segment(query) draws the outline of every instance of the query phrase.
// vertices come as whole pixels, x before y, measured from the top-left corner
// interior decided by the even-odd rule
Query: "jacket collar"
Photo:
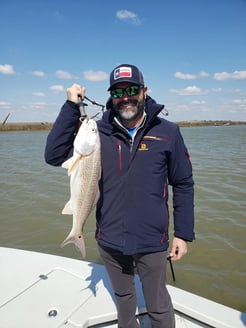
[[[156,101],[149,96],[147,96],[146,99],[145,107],[146,117],[145,124],[148,125],[152,122],[152,120],[156,118],[161,111],[163,110],[164,106],[164,105],[157,104]],[[112,103],[111,98],[109,98],[106,104],[107,111],[105,112],[104,113],[102,119],[98,122],[101,128],[106,132],[105,129],[110,133],[112,130],[113,121],[114,121],[116,117],[116,113],[112,107]]]

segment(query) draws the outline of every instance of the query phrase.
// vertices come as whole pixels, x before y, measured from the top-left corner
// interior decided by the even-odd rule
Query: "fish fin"
[[[80,160],[81,160],[82,156],[83,155],[81,155],[77,157],[71,164],[68,169],[68,175],[70,176],[73,170],[75,170],[78,165]]]
[[[62,214],[67,215],[72,215],[73,213],[71,204],[71,200],[69,200],[65,205],[62,211]]]
[[[71,166],[73,162],[73,157],[70,157],[69,159],[62,163],[61,167],[67,169],[69,169],[70,165]]]
[[[62,242],[61,247],[63,247],[67,245],[68,244],[72,243],[76,245],[79,249],[81,252],[83,258],[87,257],[86,256],[86,251],[84,239],[83,235],[82,234],[78,236],[77,237],[72,235],[68,235],[68,237]]]

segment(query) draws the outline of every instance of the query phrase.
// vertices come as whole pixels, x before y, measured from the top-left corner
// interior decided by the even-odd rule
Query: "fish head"
[[[93,152],[95,151],[98,146],[99,140],[99,133],[98,128],[96,122],[92,119],[86,119],[88,118],[84,119],[81,125],[74,141],[74,150],[80,155],[85,156],[89,155]]]

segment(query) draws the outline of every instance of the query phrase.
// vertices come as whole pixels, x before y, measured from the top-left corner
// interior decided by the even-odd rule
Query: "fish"
[[[101,162],[100,139],[97,123],[94,120],[87,117],[83,120],[73,143],[74,148],[73,152],[73,156],[63,163],[62,162],[62,167],[68,169],[68,176],[70,176],[70,199],[66,204],[62,211],[62,214],[74,216],[73,217],[72,229],[66,238],[62,243],[61,248],[70,243],[74,243],[79,249],[84,259],[86,256],[86,249],[83,234],[83,228],[85,223],[96,204],[99,198],[99,188],[98,184],[101,176]]]

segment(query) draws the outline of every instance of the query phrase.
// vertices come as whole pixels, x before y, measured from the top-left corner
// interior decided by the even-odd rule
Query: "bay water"
[[[246,312],[246,203],[246,193],[245,189],[246,181],[245,169],[246,165],[246,126],[210,126],[206,127],[186,127],[181,130],[190,153],[194,171],[195,189],[196,240],[188,245],[188,254],[179,261],[173,263],[176,281],[172,281],[171,273],[168,267],[168,283],[175,286],[242,311]],[[61,168],[51,167],[44,162],[44,149],[48,131],[39,131],[31,132],[0,132],[0,182],[1,186],[0,193],[0,246],[30,250],[81,259],[81,254],[72,244],[60,249],[61,243],[70,231],[72,224],[72,217],[61,215],[61,211],[69,196],[69,179],[65,170]],[[87,250],[86,260],[101,263],[94,238],[95,224],[95,216],[93,212],[85,227],[85,238]],[[172,237],[172,223],[169,230]]]

